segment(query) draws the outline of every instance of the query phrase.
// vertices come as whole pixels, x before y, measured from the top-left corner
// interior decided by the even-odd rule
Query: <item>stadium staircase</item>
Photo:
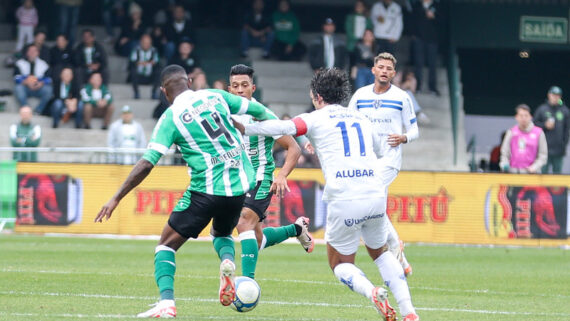
[[[217,79],[227,80],[230,67],[238,63],[251,64],[256,71],[256,82],[258,89],[255,96],[273,109],[277,115],[289,114],[293,116],[307,111],[312,108],[308,93],[308,87],[312,73],[308,61],[296,62],[282,62],[262,59],[260,49],[252,48],[247,59],[239,58],[239,32],[226,30],[198,30],[196,52],[210,84]],[[420,140],[404,147],[403,169],[412,170],[466,170],[465,143],[462,122],[460,124],[458,142],[459,149],[457,165],[453,165],[453,143],[447,74],[445,68],[438,68],[438,85],[442,95],[419,94],[415,97],[431,120],[430,124],[420,124]],[[109,55],[110,87],[114,97],[115,113],[113,119],[118,119],[120,115],[120,107],[127,104],[133,108],[136,120],[142,123],[148,138],[156,121],[151,118],[152,112],[158,102],[150,99],[150,86],[141,86],[141,99],[134,100],[131,86],[125,82],[127,74],[127,62],[125,58],[115,55],[111,44],[104,44]],[[72,147],[83,146],[106,147],[107,131],[100,130],[101,119],[92,119],[92,130],[81,130],[73,128],[73,121],[63,124],[57,129],[51,129],[51,117],[36,116],[33,121],[41,125],[43,133],[42,147]],[[16,100],[14,96],[0,97],[6,104],[6,110],[1,113],[0,132],[8,134],[9,125],[18,120]],[[13,89],[12,70],[3,68],[0,74],[0,89]],[[15,40],[0,40],[0,62],[10,55],[15,45]],[[105,38],[102,26],[92,26],[98,40]],[[397,57],[407,56],[407,42],[404,40]],[[0,25],[2,39],[6,39],[11,26]],[[8,135],[1,134],[0,139],[0,146],[10,146]],[[317,35],[313,33],[302,34],[302,40],[307,44]],[[31,105],[37,104],[37,100],[31,99]]]

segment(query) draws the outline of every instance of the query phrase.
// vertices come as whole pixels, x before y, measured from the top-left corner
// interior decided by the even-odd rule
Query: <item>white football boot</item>
[[[220,303],[225,306],[229,306],[234,300],[235,296],[235,285],[234,281],[235,275],[235,263],[228,259],[226,259],[220,263],[220,284],[219,295]]]
[[[154,304],[153,308],[149,309],[148,311],[137,314],[137,318],[175,318],[177,313],[174,300],[160,300],[158,303]]]
[[[301,233],[297,238],[300,243],[305,250],[306,252],[310,253],[313,251],[314,247],[314,240],[312,236],[309,232],[308,229],[310,221],[310,219],[306,217],[299,217],[295,222],[294,224],[301,227]]]

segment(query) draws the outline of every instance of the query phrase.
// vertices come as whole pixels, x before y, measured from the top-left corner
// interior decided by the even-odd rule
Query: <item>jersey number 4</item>
[[[234,145],[234,140],[230,133],[224,125],[218,113],[215,112],[211,114],[211,117],[217,125],[218,129],[214,129],[210,124],[207,119],[203,119],[201,123],[204,129],[212,140],[216,139],[223,134],[226,138],[229,144]]]
[[[341,121],[337,123],[336,127],[340,128],[343,140],[344,153],[345,157],[347,157],[351,156],[349,140],[346,124],[344,121]],[[355,128],[356,132],[357,132],[359,141],[360,149],[360,156],[366,156],[365,146],[361,128],[359,123],[356,122],[349,126]]]

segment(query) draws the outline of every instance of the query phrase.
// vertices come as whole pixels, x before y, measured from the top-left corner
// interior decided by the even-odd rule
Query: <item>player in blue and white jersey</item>
[[[381,155],[382,142],[379,136],[373,134],[373,124],[361,113],[345,108],[339,104],[349,96],[350,88],[348,77],[345,72],[337,69],[324,69],[316,72],[310,84],[310,95],[316,110],[296,117],[291,120],[271,120],[250,124],[235,126],[247,135],[262,135],[266,136],[283,135],[306,135],[318,155],[326,182],[322,199],[327,203],[327,219],[325,236],[329,265],[338,279],[352,290],[370,299],[384,320],[396,320],[396,314],[388,302],[386,289],[379,287],[375,287],[359,268],[354,263],[357,250],[362,237],[370,256],[378,268],[382,277],[394,295],[405,320],[419,320],[411,301],[411,297],[402,267],[386,245],[388,234],[387,225],[389,221],[386,214],[386,188],[381,177],[380,166],[377,156]]]
[[[348,108],[363,113],[372,122],[374,134],[380,138],[382,145],[380,159],[382,178],[386,188],[393,182],[400,170],[402,161],[402,145],[411,142],[419,137],[417,122],[411,98],[406,92],[390,83],[396,74],[396,59],[392,54],[384,52],[376,56],[372,72],[375,77],[375,83],[356,90],[349,103]],[[389,222],[389,231],[388,244],[390,249],[399,260],[407,276],[412,273],[412,269],[403,252],[403,244],[400,240],[391,222]],[[405,127],[405,133],[402,132]]]

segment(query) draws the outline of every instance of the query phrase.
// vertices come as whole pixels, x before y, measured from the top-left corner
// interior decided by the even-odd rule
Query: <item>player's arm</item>
[[[397,134],[390,134],[388,138],[388,144],[393,147],[403,144],[411,142],[419,137],[419,131],[417,123],[417,119],[415,114],[411,100],[407,94],[405,94],[405,98],[403,100],[403,105],[401,114],[402,120],[406,133],[401,135]]]
[[[112,213],[119,203],[122,198],[127,195],[130,191],[141,183],[148,175],[151,171],[154,165],[145,159],[140,159],[136,164],[132,170],[127,178],[119,189],[115,194],[101,209],[93,222],[102,222],[104,217],[107,221],[111,217]]]
[[[128,194],[131,190],[140,184],[148,175],[160,159],[168,150],[174,141],[176,127],[172,120],[172,111],[169,109],[163,113],[155,127],[147,150],[141,159],[136,164],[127,178],[115,194],[102,208],[99,212],[94,221],[97,222],[102,222],[103,218],[107,220],[111,217],[112,213],[124,196]]]
[[[258,120],[277,119],[279,118],[265,106],[257,102],[248,100],[244,98],[227,92],[223,90],[209,89],[210,91],[220,94],[227,103],[229,107],[231,114],[248,114],[254,117]]]
[[[270,191],[275,193],[278,197],[283,197],[285,190],[289,192],[290,190],[287,184],[287,178],[296,165],[299,158],[301,154],[301,151],[299,146],[293,137],[289,136],[283,136],[276,140],[277,143],[287,150],[286,156],[284,164],[278,174],[275,178],[273,183],[270,189]]]

